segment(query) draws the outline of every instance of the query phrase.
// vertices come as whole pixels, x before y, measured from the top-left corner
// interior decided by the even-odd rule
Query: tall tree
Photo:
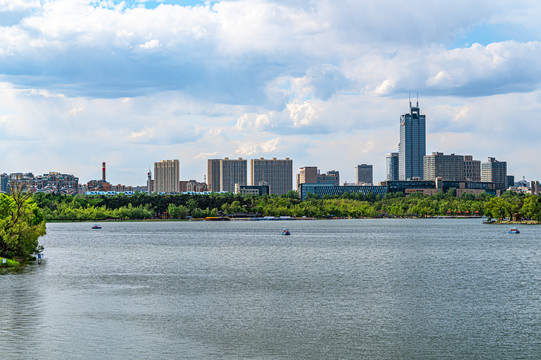
[[[11,187],[11,195],[0,194],[0,255],[4,257],[16,257],[24,259],[39,250],[38,238],[46,233],[45,219],[41,211],[31,198],[31,192],[23,192],[22,185]]]

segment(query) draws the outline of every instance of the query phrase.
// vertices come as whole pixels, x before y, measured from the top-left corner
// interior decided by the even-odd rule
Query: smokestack
[[[106,182],[106,164],[104,161],[102,164],[102,178],[103,182]]]

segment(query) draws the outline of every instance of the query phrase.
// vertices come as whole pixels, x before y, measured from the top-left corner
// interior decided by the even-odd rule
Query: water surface
[[[520,235],[510,235],[504,226],[482,225],[480,220],[454,220],[450,219],[406,220],[356,220],[243,222],[132,222],[102,223],[103,230],[92,230],[90,223],[69,223],[47,224],[48,235],[41,240],[45,248],[46,263],[27,267],[21,271],[3,271],[0,277],[0,349],[3,359],[331,359],[480,359],[541,359],[541,261],[540,252],[541,226],[522,226]],[[281,236],[281,230],[287,226],[293,235]]]

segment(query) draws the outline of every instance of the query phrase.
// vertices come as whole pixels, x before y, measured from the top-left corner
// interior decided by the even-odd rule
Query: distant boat
[[[511,228],[509,231],[510,234],[518,234],[521,232],[516,228]]]
[[[218,217],[205,217],[204,219],[207,221],[228,221],[232,220],[228,217],[222,216]]]
[[[282,232],[282,235],[290,235],[290,233],[288,229],[284,229]]]
[[[96,224],[92,226],[92,229],[102,229],[102,227],[100,225]]]

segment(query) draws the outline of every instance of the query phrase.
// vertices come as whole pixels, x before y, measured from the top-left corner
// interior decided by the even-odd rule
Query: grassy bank
[[[16,267],[21,265],[18,261],[10,259],[6,259],[1,257],[0,258],[0,267]],[[6,263],[4,263],[4,259],[6,260]]]

